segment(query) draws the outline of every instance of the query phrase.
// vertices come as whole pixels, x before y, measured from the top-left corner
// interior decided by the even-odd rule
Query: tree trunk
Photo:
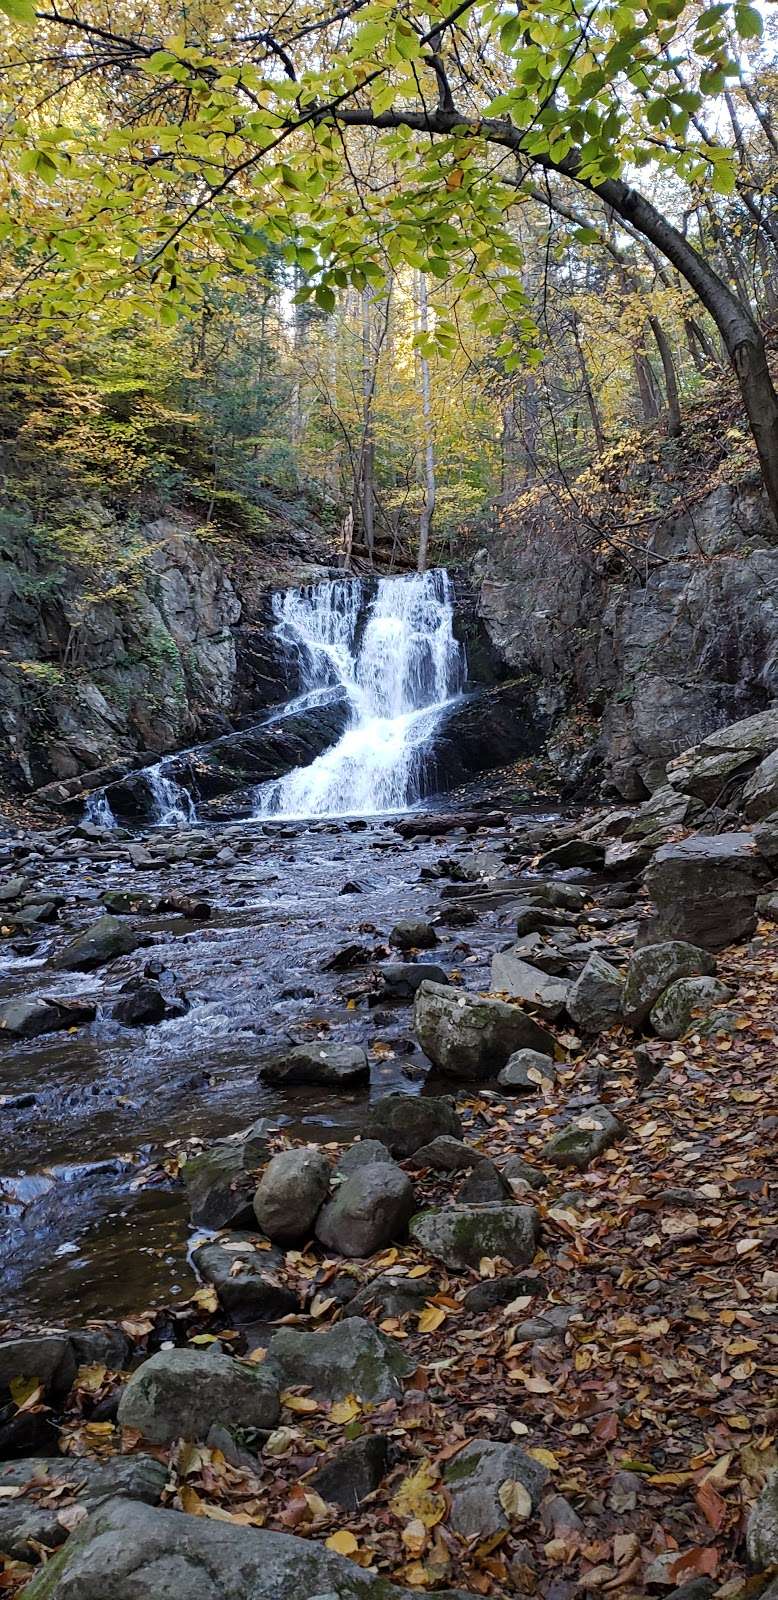
[[[422,352],[420,358],[424,452],[425,497],[420,520],[418,556],[418,572],[424,572],[428,566],[429,541],[436,500],[436,478],[431,403],[429,363],[426,354]],[[425,336],[428,332],[428,303],[426,277],[421,271],[418,275],[418,313],[419,331]]]
[[[634,353],[634,365],[637,382],[643,421],[649,423],[657,419],[660,413],[657,381],[650,361],[644,350],[636,349]]]
[[[363,439],[361,457],[361,492],[363,535],[370,566],[374,564],[375,525],[374,447],[372,405],[375,381],[372,340],[372,294],[367,286],[362,292],[361,300],[362,316],[362,383],[363,405]]]
[[[658,348],[662,364],[666,390],[668,419],[667,424],[668,438],[679,437],[682,431],[680,401],[675,365],[670,345],[661,323],[656,316],[650,314],[648,320]]]
[[[587,362],[580,338],[578,314],[573,310],[572,325],[573,337],[578,358],[583,388],[593,428],[597,454],[603,455],[606,445],[605,438],[598,406],[592,387]]]

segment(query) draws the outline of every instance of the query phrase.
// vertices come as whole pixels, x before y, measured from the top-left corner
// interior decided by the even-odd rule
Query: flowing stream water
[[[367,605],[363,581],[351,577],[278,594],[275,600],[276,636],[282,649],[294,651],[299,662],[300,690],[295,709],[317,703],[315,698],[338,686],[346,692],[350,706],[350,723],[340,740],[311,763],[261,786],[257,791],[255,816],[291,819],[320,816],[377,815],[409,809],[424,793],[425,760],[442,713],[463,691],[467,674],[464,647],[455,637],[452,587],[445,569],[379,580]]]

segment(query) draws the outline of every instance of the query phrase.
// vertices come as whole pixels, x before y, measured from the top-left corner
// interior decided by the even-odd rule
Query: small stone
[[[573,1023],[585,1033],[596,1034],[614,1025],[620,1020],[624,989],[624,980],[619,971],[595,952],[588,959],[580,974],[570,988],[567,1003],[567,1011]]]
[[[131,1376],[119,1402],[118,1421],[122,1427],[136,1428],[151,1444],[166,1445],[178,1438],[194,1441],[204,1439],[214,1422],[232,1429],[266,1429],[275,1426],[280,1410],[277,1380],[266,1364],[245,1363],[215,1350],[164,1349],[145,1361]]]
[[[541,1008],[550,1017],[560,1016],[565,1009],[570,988],[570,981],[564,978],[552,976],[522,959],[521,945],[513,949],[499,953],[492,958],[490,986],[493,991]]]
[[[456,1455],[444,1470],[444,1481],[451,1498],[450,1526],[465,1539],[486,1539],[512,1528],[510,1513],[504,1508],[500,1494],[506,1483],[517,1483],[528,1492],[530,1509],[535,1508],[548,1477],[548,1470],[514,1444],[504,1444],[488,1439],[475,1439]]]
[[[126,984],[112,1010],[113,1019],[126,1027],[136,1027],[154,1024],[164,1019],[167,1010],[165,998],[157,983],[144,979],[135,979]]]
[[[365,1166],[391,1161],[391,1152],[379,1139],[361,1139],[349,1147],[341,1154],[334,1172],[335,1178],[344,1177]]]
[[[311,1043],[276,1051],[261,1064],[260,1075],[264,1082],[285,1087],[302,1085],[323,1086],[334,1088],[358,1086],[369,1081],[370,1069],[366,1052],[359,1046]]]
[[[524,1274],[503,1276],[484,1280],[476,1284],[465,1293],[464,1303],[467,1309],[474,1312],[479,1312],[510,1304],[516,1299],[528,1296],[536,1297],[545,1293],[543,1283],[539,1277]]]
[[[348,1443],[309,1480],[311,1488],[327,1502],[348,1510],[356,1510],[362,1501],[378,1488],[387,1470],[388,1456],[388,1442],[382,1435],[367,1435]]]
[[[389,943],[394,946],[404,951],[415,949],[425,949],[434,947],[438,942],[437,935],[433,927],[427,922],[419,920],[406,920],[398,922],[389,933]]]
[[[226,1234],[195,1249],[192,1258],[194,1266],[200,1277],[215,1288],[221,1304],[235,1322],[270,1321],[301,1309],[297,1295],[284,1284],[278,1274],[284,1259],[280,1251],[255,1249],[251,1240]]]
[[[535,1093],[543,1087],[544,1083],[553,1084],[556,1078],[556,1067],[551,1057],[535,1050],[523,1049],[513,1053],[498,1076],[497,1083],[501,1088]]]
[[[606,1107],[597,1104],[576,1120],[554,1133],[544,1146],[542,1152],[544,1159],[556,1166],[582,1171],[619,1138],[623,1136],[623,1127]]]
[[[512,1199],[512,1192],[496,1167],[491,1161],[485,1159],[473,1169],[460,1187],[457,1197],[457,1203],[461,1205],[479,1205],[497,1203],[503,1203]]]
[[[432,1170],[453,1173],[469,1170],[486,1159],[483,1155],[461,1140],[443,1134],[414,1152],[413,1160],[415,1165],[432,1168]]]
[[[381,1319],[385,1317],[401,1317],[422,1310],[428,1299],[437,1292],[437,1281],[431,1276],[409,1279],[397,1278],[388,1273],[381,1273],[360,1288],[348,1303],[350,1316],[371,1316]]]
[[[331,1173],[327,1161],[319,1151],[310,1146],[282,1151],[275,1155],[267,1165],[254,1195],[253,1208],[258,1225],[270,1239],[286,1243],[302,1242],[310,1237],[316,1217],[328,1194]]]
[[[501,1169],[504,1177],[510,1185],[524,1184],[533,1189],[545,1188],[547,1180],[543,1173],[519,1156],[515,1155],[508,1158]]]
[[[393,1002],[411,1002],[423,981],[430,981],[445,986],[450,982],[444,969],[431,963],[396,962],[383,964],[376,969],[381,984],[376,998],[380,1003]]]

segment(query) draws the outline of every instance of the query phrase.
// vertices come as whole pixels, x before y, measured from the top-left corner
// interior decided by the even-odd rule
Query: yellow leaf
[[[203,1311],[214,1312],[218,1309],[218,1299],[216,1291],[212,1286],[207,1286],[196,1291],[191,1298],[194,1303]]]
[[[295,1395],[287,1391],[280,1394],[281,1405],[294,1412],[311,1413],[319,1410],[319,1403],[308,1396]]]
[[[498,1497],[501,1507],[510,1521],[524,1521],[531,1515],[532,1505],[530,1496],[526,1488],[516,1480],[505,1480],[498,1490]]]
[[[427,1542],[427,1530],[423,1522],[417,1518],[408,1523],[401,1533],[401,1540],[411,1556],[418,1556],[422,1554]]]
[[[527,1454],[552,1471],[559,1469],[560,1463],[554,1454],[549,1450],[541,1447],[527,1449]]]
[[[409,1278],[414,1279],[427,1276],[429,1272],[429,1268],[427,1266],[419,1264],[411,1268],[407,1275]]]
[[[182,1509],[186,1513],[192,1515],[203,1515],[203,1503],[200,1497],[192,1486],[188,1484],[184,1484],[180,1486],[179,1497]]]
[[[42,1399],[44,1391],[43,1386],[37,1376],[25,1377],[17,1376],[11,1380],[9,1387],[11,1396],[19,1411],[25,1411],[30,1409]]]
[[[330,1536],[325,1542],[327,1548],[341,1555],[352,1556],[358,1549],[358,1542],[352,1533],[346,1530],[339,1530]]]
[[[446,1514],[446,1500],[442,1494],[433,1492],[433,1486],[439,1482],[439,1472],[426,1457],[414,1473],[404,1480],[390,1502],[390,1507],[394,1515],[404,1522],[419,1520],[429,1529],[437,1525]]]
[[[334,1297],[327,1297],[320,1294],[316,1294],[311,1302],[310,1311],[311,1316],[315,1319],[321,1318],[336,1302]]]
[[[349,1394],[343,1400],[332,1405],[329,1413],[330,1419],[336,1423],[345,1425],[351,1423],[360,1415],[362,1408],[360,1403],[355,1395]]]
[[[424,1310],[418,1315],[418,1332],[425,1333],[433,1332],[442,1325],[446,1318],[446,1312],[441,1308],[428,1303]]]

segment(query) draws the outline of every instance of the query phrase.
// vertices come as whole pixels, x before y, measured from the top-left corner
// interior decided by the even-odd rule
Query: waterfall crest
[[[275,631],[280,647],[297,655],[301,693],[287,710],[321,703],[329,692],[346,690],[351,710],[350,725],[337,744],[309,764],[257,788],[255,816],[287,818],[385,813],[408,808],[420,798],[430,742],[444,708],[464,691],[466,675],[465,651],[453,632],[453,597],[448,573],[442,569],[405,577],[382,579],[368,589],[360,579],[344,578],[297,590],[288,590],[274,597]]]

